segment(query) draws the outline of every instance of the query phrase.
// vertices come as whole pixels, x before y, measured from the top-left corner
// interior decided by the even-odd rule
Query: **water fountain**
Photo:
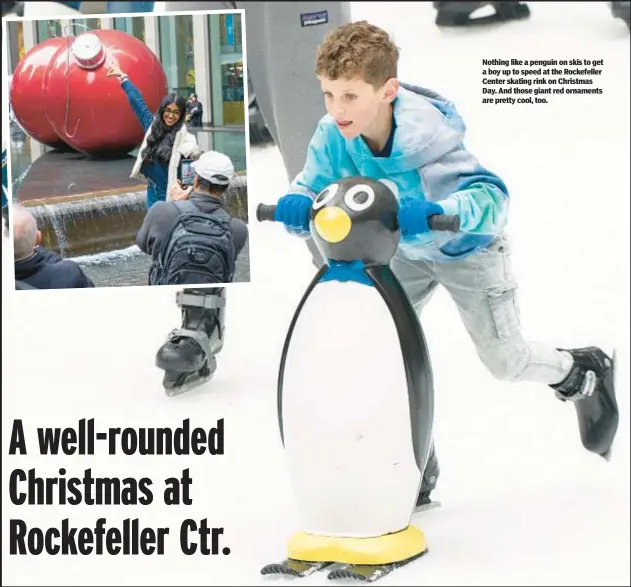
[[[144,189],[108,195],[92,195],[64,196],[56,198],[31,200],[23,202],[33,214],[42,233],[42,245],[66,257],[107,252],[123,249],[134,244],[136,235],[146,214],[146,195]],[[223,198],[224,207],[235,217],[248,221],[247,195],[247,177],[245,173],[237,176]]]

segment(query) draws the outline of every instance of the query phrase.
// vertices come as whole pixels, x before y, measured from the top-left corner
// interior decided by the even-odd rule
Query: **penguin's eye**
[[[375,197],[375,193],[371,187],[367,185],[357,185],[349,189],[344,198],[344,201],[347,207],[356,212],[360,212],[370,207],[374,201]]]
[[[312,209],[317,210],[322,207],[330,201],[336,194],[339,188],[339,184],[332,184],[320,192],[312,204]]]

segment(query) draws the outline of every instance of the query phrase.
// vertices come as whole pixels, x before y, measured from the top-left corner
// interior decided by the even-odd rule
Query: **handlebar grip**
[[[272,205],[258,204],[256,211],[256,217],[259,222],[268,221],[274,221],[275,212],[276,208],[276,205]]]
[[[429,217],[428,224],[431,230],[440,231],[447,231],[458,232],[460,227],[460,220],[458,215],[436,215]],[[258,204],[256,211],[256,217],[259,222],[268,221],[274,221],[276,205],[272,205]]]
[[[428,225],[431,230],[440,231],[447,231],[458,232],[460,228],[460,219],[458,215],[435,215],[428,218]]]

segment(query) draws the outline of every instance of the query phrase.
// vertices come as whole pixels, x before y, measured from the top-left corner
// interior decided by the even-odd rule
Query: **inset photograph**
[[[224,284],[250,281],[247,179],[247,133],[246,62],[244,54],[245,18],[242,10],[188,14],[109,16],[63,19],[7,21],[3,37],[7,51],[10,122],[2,137],[9,151],[8,220],[14,247],[16,289],[55,289],[97,287]]]

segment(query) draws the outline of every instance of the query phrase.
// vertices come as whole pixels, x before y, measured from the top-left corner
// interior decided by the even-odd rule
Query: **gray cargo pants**
[[[526,341],[521,332],[519,310],[516,298],[516,284],[512,270],[510,242],[507,236],[501,235],[485,250],[462,260],[439,263],[420,261],[411,261],[398,256],[391,263],[392,269],[420,314],[438,285],[442,284],[452,297],[480,358],[494,377],[507,381],[529,381],[550,384],[558,383],[566,377],[573,363],[571,356],[548,345]]]

